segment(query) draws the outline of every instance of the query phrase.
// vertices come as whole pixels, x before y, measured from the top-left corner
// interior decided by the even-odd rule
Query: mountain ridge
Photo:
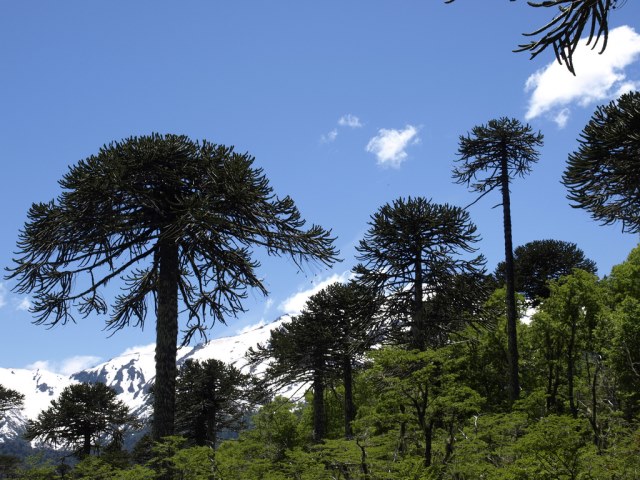
[[[155,378],[155,343],[134,350],[128,349],[121,354],[106,361],[66,376],[39,368],[35,369],[0,368],[0,384],[25,395],[24,408],[8,412],[0,422],[0,444],[22,436],[28,421],[36,418],[39,413],[47,408],[52,400],[57,399],[64,388],[72,384],[84,382],[91,383],[102,382],[116,391],[118,399],[122,401],[130,408],[131,412],[144,420],[149,418],[151,411],[149,399],[149,390]],[[261,373],[266,368],[266,364],[262,364],[257,367],[249,367],[244,360],[244,355],[248,349],[268,340],[272,330],[290,320],[290,316],[284,315],[267,324],[261,324],[245,329],[238,334],[214,339],[191,346],[179,347],[177,353],[177,366],[179,367],[188,359],[202,361],[213,358],[235,366],[245,373]]]

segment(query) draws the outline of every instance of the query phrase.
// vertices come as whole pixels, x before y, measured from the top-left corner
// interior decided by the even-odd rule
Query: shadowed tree
[[[250,348],[246,355],[249,362],[253,364],[269,361],[265,374],[265,383],[276,390],[297,384],[304,386],[310,384],[313,391],[313,441],[318,442],[322,441],[326,433],[326,415],[324,401],[324,394],[331,374],[330,357],[335,338],[330,325],[317,321],[313,314],[305,308],[300,314],[271,331],[269,340],[264,344],[258,344],[256,348]]]
[[[68,386],[61,393],[58,399],[52,401],[50,407],[39,414],[36,420],[32,420],[28,422],[25,438],[29,440],[40,439],[47,443],[72,448],[76,455],[85,456],[103,446],[102,441],[121,446],[124,432],[128,429],[137,427],[137,419],[129,413],[129,408],[122,402],[118,400],[116,392],[111,388],[101,383],[90,384],[82,383]]]
[[[23,404],[24,399],[24,395],[14,390],[7,388],[0,384],[0,419],[2,419],[7,411],[14,409],[21,408]]]
[[[601,54],[606,49],[608,38],[608,20],[610,11],[625,3],[625,0],[544,0],[539,2],[527,1],[528,5],[535,8],[556,8],[559,12],[547,24],[529,33],[522,34],[528,37],[540,37],[528,43],[520,45],[514,52],[530,52],[531,60],[551,46],[559,63],[564,63],[568,70],[575,75],[573,56],[583,33],[587,34],[586,44],[595,49],[602,37]],[[445,0],[445,3],[451,3],[456,0]]]
[[[228,365],[216,359],[210,359],[200,362],[189,359],[179,368],[176,390],[176,429],[178,433],[193,441],[196,445],[216,447],[219,434],[222,430],[237,431],[243,426],[243,420],[249,409],[249,376],[244,374],[232,365]]]
[[[514,248],[515,291],[521,292],[533,306],[537,306],[541,300],[549,297],[550,291],[548,283],[553,280],[558,280],[560,277],[570,275],[575,268],[583,270],[596,275],[597,269],[595,262],[585,257],[584,252],[574,243],[557,240],[536,240]],[[505,284],[505,262],[500,262],[496,267],[495,276],[501,284]]]
[[[209,325],[217,321],[223,322],[244,309],[242,303],[250,287],[266,294],[266,289],[256,270],[260,265],[253,257],[253,247],[264,247],[269,255],[289,255],[299,267],[311,260],[328,266],[337,260],[330,233],[318,226],[303,230],[305,223],[291,198],[276,196],[261,169],[253,167],[254,158],[225,146],[193,141],[186,136],[151,134],[105,145],[98,153],[72,167],[59,183],[64,192],[54,201],[33,204],[18,243],[18,257],[7,278],[17,279],[16,291],[32,294],[35,323],[53,325],[75,321],[74,315],[107,314],[108,308],[102,289],[112,280],[120,279],[122,291],[113,302],[107,328],[117,330],[131,325],[143,327],[150,302],[156,317],[156,371],[154,397],[153,439],[174,434],[176,359],[179,305],[183,305],[186,321],[183,340],[186,344],[195,333],[204,334]]]
[[[437,204],[420,197],[414,198],[408,197],[382,206],[372,217],[369,223],[369,229],[357,248],[359,260],[364,262],[354,269],[361,282],[371,288],[379,290],[387,300],[385,308],[389,316],[408,318],[411,336],[409,343],[412,348],[423,350],[428,345],[425,299],[437,295],[449,286],[455,277],[461,274],[473,276],[484,271],[484,257],[466,258],[464,254],[474,253],[476,249],[473,244],[477,242],[476,227],[465,210],[446,204]]]
[[[562,183],[567,187],[569,193],[566,197],[572,202],[571,207],[585,209],[590,213],[592,218],[606,225],[621,222],[623,232],[634,233],[640,232],[640,192],[637,188],[640,184],[640,92],[635,91],[623,95],[618,99],[604,106],[599,106],[588,123],[580,134],[578,150],[569,155],[567,166],[563,175]]]
[[[311,315],[314,322],[318,322],[327,326],[332,336],[328,361],[330,365],[330,373],[340,375],[344,388],[344,407],[345,437],[349,438],[353,436],[352,423],[355,419],[356,409],[353,398],[353,371],[358,358],[364,354],[379,338],[379,334],[381,330],[377,316],[380,306],[380,300],[372,290],[357,282],[353,281],[345,284],[336,282],[310,297],[305,306],[305,311]]]
[[[481,194],[472,204],[495,189],[500,189],[502,197],[505,249],[505,266],[508,344],[510,369],[510,389],[512,401],[519,397],[519,385],[517,335],[516,329],[517,319],[511,216],[510,211],[510,180],[518,176],[523,177],[531,171],[531,166],[538,161],[539,152],[535,149],[543,144],[543,137],[541,133],[534,134],[529,125],[523,125],[517,120],[504,117],[473,128],[471,133],[460,137],[457,162],[462,163],[453,169],[453,177],[457,184],[465,184],[473,191]]]
[[[374,292],[361,284],[352,281],[346,284],[334,283],[308,298],[301,313],[272,331],[268,342],[249,349],[246,356],[252,364],[269,361],[265,376],[266,382],[278,388],[295,384],[311,384],[313,391],[314,440],[320,442],[326,433],[326,417],[324,405],[324,392],[327,387],[339,380],[343,382],[345,393],[344,403],[345,437],[352,437],[351,424],[355,417],[355,406],[353,400],[353,368],[356,361],[375,341],[378,329],[376,313],[379,307],[379,302]]]

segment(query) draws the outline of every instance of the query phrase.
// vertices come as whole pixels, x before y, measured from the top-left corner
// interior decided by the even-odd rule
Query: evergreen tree
[[[568,70],[575,75],[575,68],[573,62],[573,56],[583,33],[588,28],[588,35],[586,44],[595,48],[602,37],[601,54],[606,49],[608,37],[608,20],[609,12],[617,6],[619,0],[543,0],[538,2],[532,1],[527,2],[529,6],[536,8],[558,8],[558,13],[547,24],[530,33],[523,34],[528,37],[541,35],[539,39],[520,45],[516,52],[530,51],[531,60],[551,46],[559,63],[564,63]],[[445,3],[451,3],[456,0],[445,0]]]
[[[101,383],[89,384],[81,383],[68,386],[61,393],[58,399],[52,401],[50,407],[40,413],[36,419],[28,422],[25,438],[29,440],[37,439],[53,445],[70,448],[79,456],[89,455],[92,451],[98,451],[109,443],[122,446],[123,436],[126,431],[137,427],[138,423],[125,404],[117,399],[117,394],[113,389]]]
[[[24,399],[24,395],[14,390],[5,387],[0,384],[0,420],[3,418],[5,413],[10,410],[20,408],[22,407]]]
[[[387,316],[409,318],[411,338],[409,342],[412,348],[423,349],[428,345],[425,300],[444,291],[458,275],[467,275],[471,278],[479,278],[478,274],[484,272],[484,257],[480,255],[470,259],[463,256],[476,250],[473,245],[478,241],[475,225],[471,222],[467,211],[447,204],[437,204],[420,197],[414,198],[401,198],[383,206],[371,217],[369,229],[357,248],[359,260],[364,262],[354,270],[363,284],[379,291],[387,300],[385,307]]]
[[[640,92],[634,91],[623,95],[618,99],[604,106],[599,106],[580,135],[578,150],[569,155],[562,181],[569,191],[567,198],[571,201],[574,208],[582,208],[588,211],[593,219],[606,224],[621,223],[623,232],[636,233],[640,232],[640,197],[636,188],[640,182]]]
[[[530,172],[532,164],[537,163],[539,155],[535,148],[542,145],[543,137],[541,133],[534,134],[529,125],[523,125],[517,120],[503,117],[497,120],[490,120],[488,124],[474,127],[471,133],[460,137],[457,162],[461,162],[460,166],[453,169],[453,178],[457,183],[465,184],[474,191],[480,193],[478,200],[495,189],[501,189],[502,198],[505,248],[505,266],[507,313],[507,323],[510,370],[510,388],[512,400],[516,400],[520,392],[516,324],[517,318],[515,291],[515,282],[510,205],[510,180],[518,175],[522,177]]]
[[[259,344],[256,349],[250,348],[246,355],[250,362],[255,364],[270,359],[265,375],[266,381],[276,390],[297,384],[311,384],[313,391],[313,441],[320,442],[326,434],[326,415],[324,403],[324,395],[330,374],[330,355],[335,339],[330,325],[317,321],[313,314],[305,309],[297,316],[293,317],[290,321],[271,331],[270,337],[266,345]]]
[[[548,282],[570,274],[576,269],[580,269],[596,275],[597,269],[595,262],[587,258],[582,250],[574,243],[557,240],[536,240],[517,247],[514,251],[514,259],[515,287],[516,291],[523,293],[529,302],[534,306],[538,305],[541,299],[548,298],[550,293]],[[497,266],[494,274],[501,285],[506,282],[506,269],[505,262],[500,262]]]
[[[176,429],[178,433],[193,441],[198,446],[216,447],[219,433],[224,430],[237,431],[241,428],[249,405],[246,401],[249,396],[249,376],[244,374],[232,365],[228,365],[216,359],[210,359],[200,362],[188,359],[179,369],[176,387]]]
[[[330,372],[339,372],[344,388],[344,411],[345,435],[348,439],[353,436],[352,423],[356,415],[356,409],[353,398],[353,372],[356,360],[361,355],[378,339],[379,326],[377,316],[379,309],[379,301],[373,291],[354,281],[344,284],[336,282],[310,297],[305,306],[305,311],[313,321],[325,325],[333,337],[327,340],[330,344],[327,360]]]
[[[56,201],[32,205],[18,244],[19,255],[8,277],[17,279],[16,291],[34,295],[33,311],[37,316],[36,323],[54,325],[74,320],[74,307],[84,316],[107,313],[108,307],[101,290],[113,279],[120,278],[124,291],[115,298],[107,327],[115,330],[130,325],[144,326],[150,297],[156,316],[156,376],[154,403],[153,437],[157,440],[174,432],[176,360],[179,301],[188,315],[184,343],[196,333],[204,334],[207,327],[206,317],[222,322],[243,309],[242,302],[250,287],[266,293],[265,286],[255,271],[259,265],[253,258],[252,247],[262,245],[270,255],[288,255],[300,266],[311,259],[330,266],[337,258],[328,232],[317,225],[303,230],[304,222],[290,197],[277,198],[261,170],[253,167],[253,157],[207,141],[195,142],[184,136],[153,134],[112,143],[70,169],[60,182],[63,192]]]

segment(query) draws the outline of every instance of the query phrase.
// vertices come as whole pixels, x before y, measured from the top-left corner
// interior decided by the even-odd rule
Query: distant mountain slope
[[[115,389],[118,394],[118,398],[130,407],[131,411],[145,419],[151,412],[149,404],[149,388],[153,384],[155,373],[155,365],[154,361],[155,345],[150,345],[127,351],[121,355],[94,367],[77,372],[67,377],[40,369],[36,370],[0,368],[0,384],[17,391],[25,395],[24,409],[8,413],[4,421],[0,421],[0,443],[19,436],[23,431],[28,419],[35,419],[39,412],[47,408],[52,400],[57,398],[63,389],[70,384],[82,382],[92,383],[101,382]],[[234,365],[246,373],[251,372],[244,359],[245,352],[251,347],[268,340],[271,330],[290,320],[289,316],[283,316],[269,324],[252,328],[234,336],[219,338],[198,345],[183,347],[178,350],[177,361],[178,367],[187,359],[202,361],[213,358]],[[260,366],[257,370],[262,371],[266,366]]]

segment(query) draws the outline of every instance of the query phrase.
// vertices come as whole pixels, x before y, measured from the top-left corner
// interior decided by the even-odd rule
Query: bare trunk
[[[176,362],[178,327],[178,291],[179,271],[178,248],[176,244],[166,239],[160,239],[158,248],[159,262],[159,273],[157,297],[156,344],[155,356],[156,372],[154,391],[154,413],[152,429],[152,439],[158,441],[162,438],[174,434],[175,410]]]
[[[415,254],[415,275],[413,307],[412,320],[412,326],[411,330],[412,336],[412,348],[423,351],[425,348],[425,333],[423,301],[423,284],[422,261],[422,252],[419,246],[417,246]]]
[[[567,367],[567,374],[568,392],[570,408],[573,418],[577,418],[578,412],[575,402],[574,385],[574,368],[575,361],[574,356],[576,329],[576,322],[572,321],[570,338],[569,341],[567,355],[568,362]]]
[[[343,377],[345,391],[344,396],[345,434],[345,438],[350,439],[353,437],[353,432],[352,423],[356,415],[354,402],[353,401],[353,378],[351,360],[348,355],[345,355],[343,362],[344,379]]]
[[[510,388],[510,399],[512,402],[518,399],[520,391],[519,378],[519,359],[517,343],[517,313],[515,291],[515,276],[512,237],[512,228],[510,212],[510,200],[507,155],[505,151],[502,158],[501,186],[502,194],[504,233],[505,245],[506,291],[507,328],[508,346],[508,359],[510,376],[509,380]]]
[[[324,377],[322,369],[318,369],[314,372],[313,385],[314,396],[313,401],[313,423],[314,427],[313,432],[313,438],[315,442],[321,442],[324,438],[326,431],[326,426],[324,402]]]

